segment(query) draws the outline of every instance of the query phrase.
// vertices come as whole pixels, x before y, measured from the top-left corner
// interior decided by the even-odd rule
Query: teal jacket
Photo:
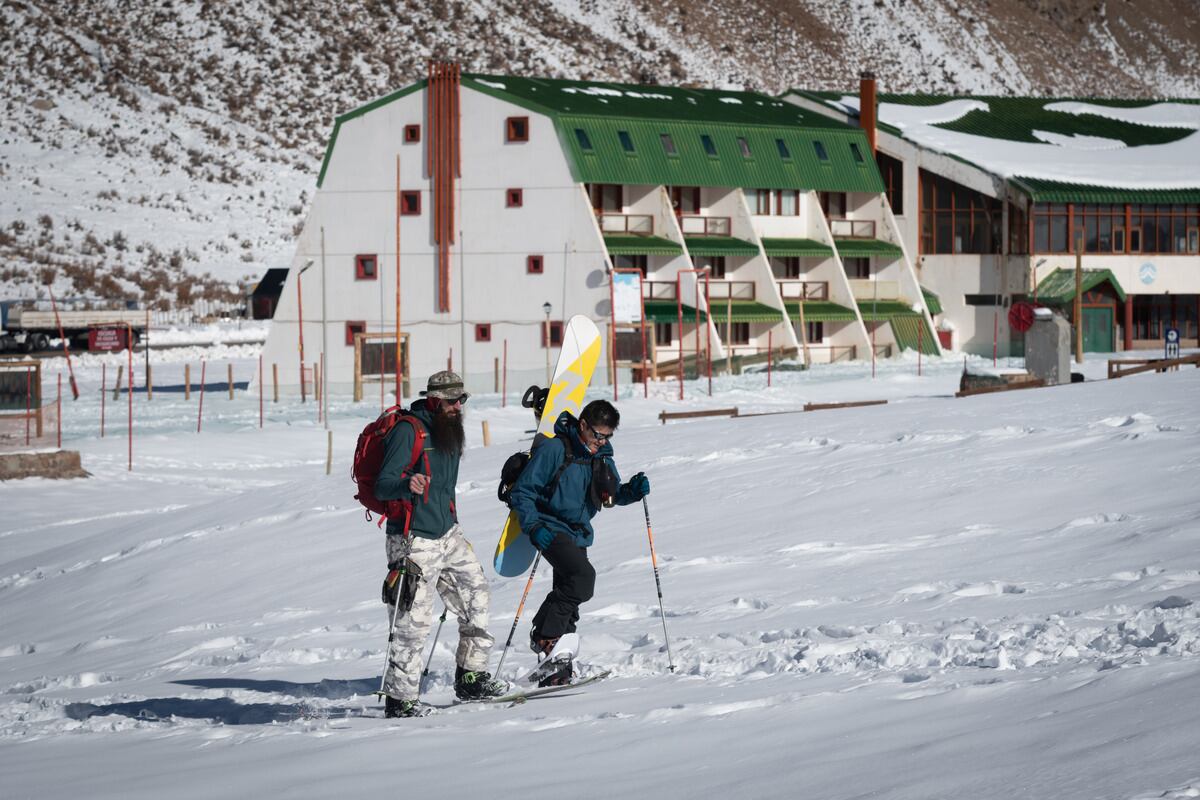
[[[426,473],[426,460],[423,456],[409,469],[415,433],[413,427],[405,422],[398,422],[386,438],[384,460],[375,484],[375,495],[380,500],[412,501],[414,510],[409,532],[422,538],[437,539],[445,535],[457,521],[455,493],[461,456],[442,453],[434,448],[431,440],[432,414],[421,399],[412,404],[410,412],[422,424],[426,433],[424,450],[430,473]],[[430,474],[430,481],[425,496],[415,495],[409,490],[409,479],[416,473]],[[387,534],[403,534],[403,520],[388,520]]]
[[[559,443],[547,439],[534,448],[529,462],[513,486],[510,503],[518,516],[522,531],[526,536],[538,525],[571,535],[578,547],[592,546],[595,535],[590,520],[601,510],[592,503],[589,491],[594,460],[604,459],[615,480],[620,483],[620,478],[612,459],[613,450],[610,442],[605,442],[594,456],[590,454],[580,437],[578,420],[565,410],[557,419],[554,428],[556,438],[563,438],[569,445],[573,460],[562,472],[551,494],[546,494],[549,486],[565,459],[565,448]],[[624,505],[639,501],[631,495],[628,485],[621,484],[616,497],[616,504]]]

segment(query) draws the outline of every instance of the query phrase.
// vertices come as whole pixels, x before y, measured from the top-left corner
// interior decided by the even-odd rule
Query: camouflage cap
[[[467,397],[468,393],[464,391],[463,379],[456,372],[445,370],[433,374],[429,377],[426,389],[420,392],[421,396],[450,400],[455,400],[461,397]]]

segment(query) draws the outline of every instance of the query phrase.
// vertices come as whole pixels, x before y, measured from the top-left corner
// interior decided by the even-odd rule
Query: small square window
[[[506,142],[527,142],[529,139],[529,117],[521,116],[523,117],[508,117],[506,121]]]
[[[523,204],[523,190],[519,188],[511,188],[506,190],[506,207],[513,208],[521,207]]]
[[[863,154],[857,143],[851,142],[849,145],[851,152],[856,163],[861,164],[865,163]]]
[[[529,255],[526,260],[527,274],[543,274],[544,270],[544,257],[541,255]]]
[[[782,139],[776,139],[775,141],[780,157],[785,160],[791,160],[790,152],[784,140]]]
[[[819,160],[826,163],[829,160],[827,152],[822,142],[814,139],[813,143],[816,154]]]
[[[700,138],[701,140],[702,146],[706,154],[711,157],[717,157],[718,155],[713,139],[708,134],[701,134]]]
[[[345,324],[345,344],[353,347],[355,335],[365,333],[366,331],[366,325],[365,321],[347,321]]]
[[[740,151],[744,158],[752,158],[752,153],[750,147],[747,141],[744,137],[738,137],[737,140]]]
[[[410,125],[405,125],[403,139],[405,143],[418,143],[421,139],[421,126],[418,124],[408,124]]]
[[[575,131],[575,135],[580,149],[586,152],[591,152],[593,147],[589,137],[585,130],[577,128]]]
[[[356,280],[374,280],[378,278],[377,263],[377,256],[373,254],[367,255],[361,254],[355,256],[355,274]]]
[[[549,321],[550,347],[561,347],[563,339],[563,321]],[[546,324],[543,320],[539,325],[541,341],[541,347],[546,348]]]
[[[491,323],[475,324],[475,342],[491,342]]]
[[[402,216],[413,216],[420,215],[421,211],[421,192],[418,190],[406,190],[401,192],[400,201],[401,208],[400,212]]]
[[[678,152],[670,134],[662,133],[664,134],[660,134],[660,140],[665,154],[669,156],[677,156]]]
[[[618,131],[618,136],[622,149],[627,153],[635,153],[635,148],[631,135],[626,131]]]

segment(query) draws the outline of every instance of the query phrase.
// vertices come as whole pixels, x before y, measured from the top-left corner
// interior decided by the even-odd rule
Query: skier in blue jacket
[[[580,605],[592,598],[596,572],[586,556],[594,538],[591,520],[603,506],[635,504],[649,493],[649,479],[640,471],[623,485],[613,461],[612,438],[621,418],[615,406],[604,400],[595,400],[584,407],[578,420],[565,411],[557,419],[554,428],[556,441],[545,440],[534,448],[529,462],[512,488],[511,505],[516,512],[523,532],[553,567],[553,586],[532,620],[531,648],[542,657],[549,653],[562,635],[576,631]],[[542,685],[556,685],[571,682],[572,670],[569,660],[562,669],[542,681]]]

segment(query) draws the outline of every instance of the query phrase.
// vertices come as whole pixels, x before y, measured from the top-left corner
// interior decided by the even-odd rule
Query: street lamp
[[[1033,290],[1033,302],[1037,304],[1037,271],[1039,267],[1046,263],[1047,259],[1045,258],[1041,258],[1034,265],[1032,274]]]
[[[552,306],[548,301],[541,306],[545,316],[544,329],[544,339],[546,354],[546,387],[549,388],[551,384],[550,350],[551,346],[550,327],[550,315],[552,311]]]

